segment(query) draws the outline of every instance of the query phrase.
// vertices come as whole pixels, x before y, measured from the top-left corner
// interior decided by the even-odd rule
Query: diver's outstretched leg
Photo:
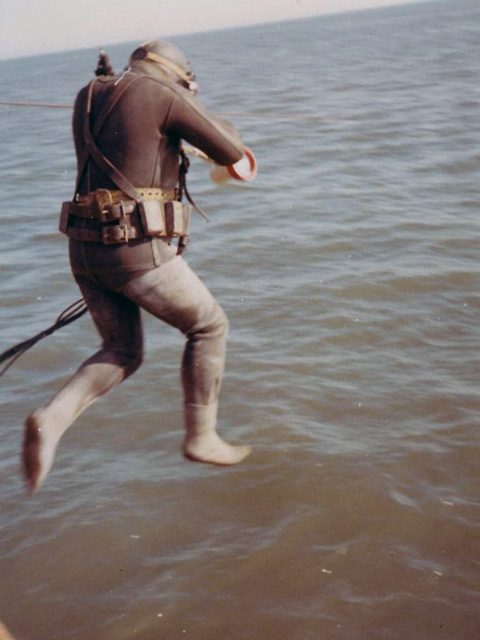
[[[92,287],[81,287],[93,319],[103,339],[103,348],[82,364],[73,376],[49,403],[33,412],[27,419],[25,425],[22,455],[22,468],[29,491],[33,494],[39,489],[51,469],[58,444],[62,436],[80,414],[96,400],[121,382],[138,368],[142,362],[143,348],[142,328],[139,309],[134,303],[113,292],[96,290],[94,296]]]
[[[120,358],[115,362],[115,354],[101,350],[82,365],[77,372],[49,404],[33,412],[27,419],[25,425],[22,458],[23,471],[29,490],[33,494],[40,488],[51,468],[60,438],[82,412],[98,398],[118,384],[140,364],[132,365],[131,361],[122,365]]]

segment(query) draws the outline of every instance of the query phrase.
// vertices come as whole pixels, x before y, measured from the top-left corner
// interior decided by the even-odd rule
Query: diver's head
[[[190,68],[190,63],[180,50],[180,49],[171,43],[158,40],[152,40],[141,45],[132,53],[129,64],[131,68],[155,77],[161,75],[166,76],[173,82],[180,84],[193,92],[197,92],[197,85],[195,81],[195,76]]]

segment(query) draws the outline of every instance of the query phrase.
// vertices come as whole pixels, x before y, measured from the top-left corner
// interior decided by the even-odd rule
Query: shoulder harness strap
[[[121,79],[124,81],[117,84],[113,91],[100,110],[93,126],[93,134],[90,125],[90,118],[91,114],[93,89],[97,79],[92,80],[88,86],[87,103],[84,115],[83,132],[84,132],[85,148],[80,164],[75,189],[75,199],[77,195],[80,183],[85,173],[89,162],[92,158],[100,168],[119,188],[131,198],[137,202],[141,201],[142,197],[127,177],[108,160],[100,150],[96,144],[95,139],[100,132],[107,118],[124,93],[139,76],[132,76]]]

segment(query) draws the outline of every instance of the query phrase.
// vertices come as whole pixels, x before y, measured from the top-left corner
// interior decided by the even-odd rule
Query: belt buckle
[[[123,215],[119,204],[105,206],[97,211],[97,216],[101,223],[105,223],[120,219]]]
[[[131,214],[135,211],[137,204],[134,200],[123,201],[115,203],[107,204],[103,209],[99,211],[98,216],[102,223],[110,222],[116,220],[122,219]]]
[[[103,227],[102,232],[102,236],[103,244],[107,245],[116,244],[124,244],[128,243],[129,239],[129,228],[127,224],[119,224],[112,226],[107,226]]]

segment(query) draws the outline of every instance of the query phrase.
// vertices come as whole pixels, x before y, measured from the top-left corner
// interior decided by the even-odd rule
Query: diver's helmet
[[[178,47],[171,43],[159,40],[153,40],[140,45],[132,54],[130,58],[130,67],[151,75],[155,75],[155,69],[160,67],[162,72],[168,76],[171,81],[180,84],[193,92],[197,92],[197,84],[195,81],[195,76],[190,67],[190,63]]]

